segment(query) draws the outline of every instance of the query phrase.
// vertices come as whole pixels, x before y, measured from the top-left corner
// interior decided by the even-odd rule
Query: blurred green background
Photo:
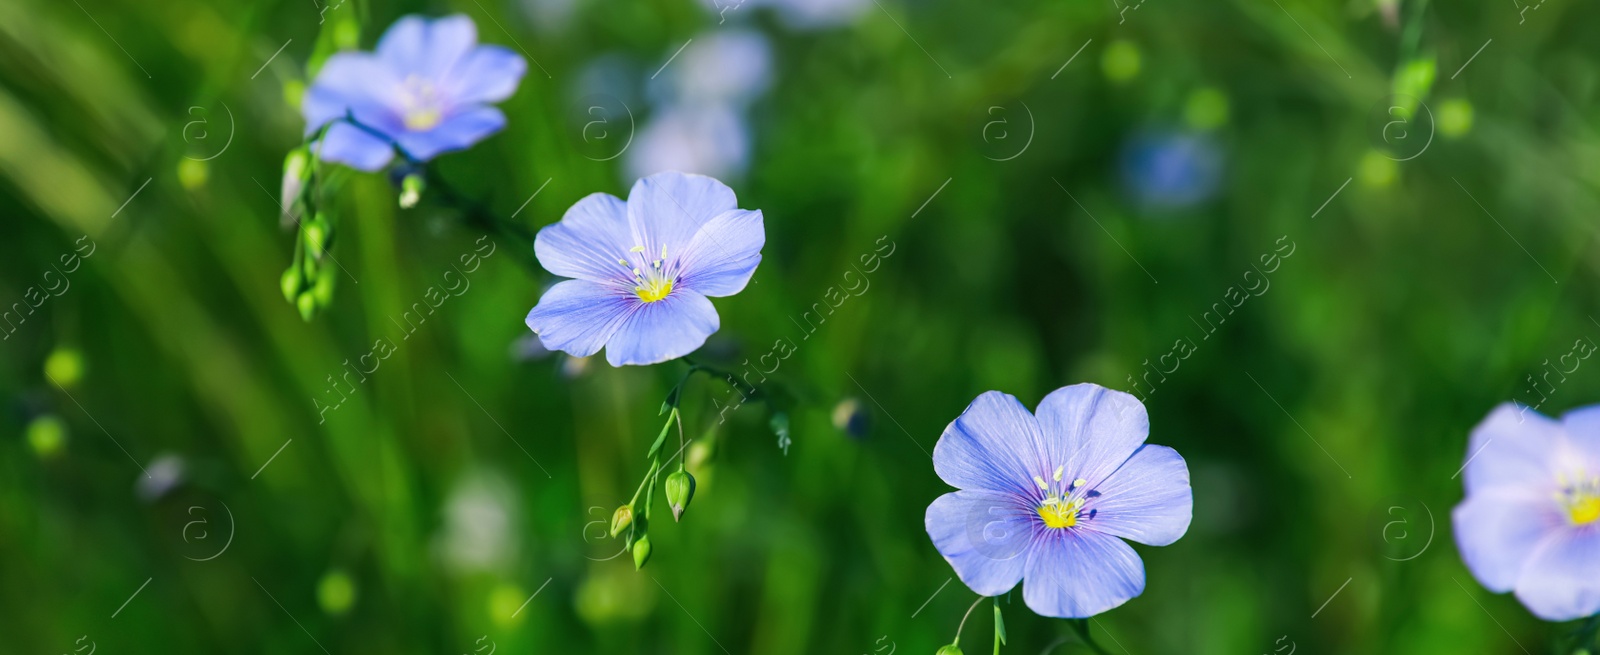
[[[1092,624],[1113,653],[1548,652],[1563,628],[1538,622],[1511,597],[1488,594],[1461,564],[1449,530],[1468,430],[1498,402],[1517,400],[1552,414],[1600,399],[1599,363],[1548,378],[1549,363],[1600,335],[1594,291],[1600,70],[1589,34],[1600,9],[1582,2],[1046,2],[477,0],[427,3],[25,0],[0,3],[0,305],[0,388],[9,406],[0,437],[0,651],[108,652],[655,653],[929,653],[948,641],[972,599],[923,532],[925,506],[946,490],[925,453],[977,393],[1003,389],[1031,406],[1055,387],[1086,380],[1146,396],[1154,442],[1176,447],[1191,466],[1196,514],[1188,536],[1168,548],[1138,548],[1149,572],[1147,592]],[[635,176],[670,166],[717,174],[766,219],[764,260],[747,290],[716,302],[723,326],[697,357],[736,369],[785,338],[798,346],[771,379],[789,393],[792,444],[780,449],[765,406],[749,404],[715,425],[728,388],[698,376],[685,394],[686,430],[717,446],[690,451],[700,487],[685,522],[654,521],[655,558],[639,573],[597,525],[632,494],[679,363],[624,369],[537,352],[522,320],[548,282],[525,247],[507,238],[408,339],[397,323],[483,235],[431,195],[404,211],[384,175],[347,174],[337,196],[339,285],[331,307],[305,323],[277,288],[294,246],[277,207],[284,154],[301,142],[297,103],[309,58],[341,45],[368,49],[397,16],[468,14],[481,37],[533,58],[499,135],[437,161],[438,172],[503,218],[536,230],[591,191],[624,195]],[[1080,650],[1064,622],[1032,615],[1014,593],[1006,607],[1011,653]],[[796,323],[865,254],[893,242],[893,255],[807,339]],[[366,380],[329,388],[383,338],[396,348]],[[1260,281],[1263,254],[1294,250],[1221,324],[1217,315]],[[962,639],[969,653],[986,650],[991,621],[978,611]],[[1187,359],[1163,358],[1183,338],[1193,345]]]

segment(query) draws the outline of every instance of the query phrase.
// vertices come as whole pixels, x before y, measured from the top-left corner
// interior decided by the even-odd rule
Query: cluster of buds
[[[332,261],[326,261],[335,236],[333,224],[325,212],[317,211],[310,220],[301,220],[298,227],[296,254],[290,265],[281,276],[280,283],[285,299],[296,307],[304,319],[308,321],[315,315],[316,311],[331,304],[337,274]]]
[[[609,533],[612,538],[623,538],[626,546],[632,553],[636,569],[641,569],[650,559],[652,547],[648,532],[648,497],[645,511],[636,512],[634,503],[625,504],[616,509],[611,519]],[[679,520],[692,499],[695,488],[695,478],[686,471],[680,470],[668,475],[664,484],[666,499],[675,521]]]
[[[283,225],[296,227],[295,256],[280,278],[281,290],[287,302],[294,305],[304,319],[309,321],[318,310],[331,305],[337,274],[329,254],[335,239],[334,218],[324,211],[315,209],[311,201],[309,184],[312,180],[316,163],[308,148],[302,147],[291,151],[285,160],[281,190],[283,205]],[[308,213],[312,214],[309,220],[303,217]]]

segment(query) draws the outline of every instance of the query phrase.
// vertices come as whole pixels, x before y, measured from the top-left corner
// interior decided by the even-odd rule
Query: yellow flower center
[[[433,108],[423,108],[410,111],[404,116],[404,124],[409,131],[423,131],[430,130],[441,121],[441,112]]]
[[[1082,490],[1087,481],[1079,478],[1068,483],[1063,483],[1063,467],[1058,467],[1053,476],[1056,488],[1037,475],[1032,480],[1048,495],[1035,510],[1047,528],[1062,529],[1075,526],[1080,512],[1086,501],[1085,497],[1073,493]]]
[[[667,272],[672,268],[667,262],[667,249],[663,244],[659,258],[649,262],[647,266],[641,261],[639,266],[634,266],[625,258],[617,260],[620,265],[630,268],[635,283],[634,292],[643,302],[650,303],[666,299],[671,293],[674,286],[674,275]],[[645,251],[645,246],[639,245],[630,249],[630,253],[642,255]]]
[[[1581,473],[1576,476],[1577,482],[1570,482],[1566,475],[1558,476],[1558,482],[1560,489],[1556,495],[1558,500],[1565,509],[1572,524],[1580,526],[1600,521],[1600,477],[1586,477]]]
[[[671,293],[673,286],[673,282],[668,279],[657,278],[647,281],[642,285],[635,288],[636,293],[640,299],[647,303],[654,302],[664,299]]]
[[[1588,495],[1569,505],[1569,517],[1575,525],[1583,525],[1600,520],[1600,496]]]
[[[439,124],[442,119],[439,94],[432,83],[415,75],[410,75],[402,82],[401,101],[403,108],[403,121],[406,128],[411,131],[427,131]]]
[[[1077,510],[1076,503],[1064,502],[1057,499],[1048,499],[1045,503],[1041,504],[1037,511],[1046,526],[1050,528],[1068,528],[1074,526],[1077,521]]]

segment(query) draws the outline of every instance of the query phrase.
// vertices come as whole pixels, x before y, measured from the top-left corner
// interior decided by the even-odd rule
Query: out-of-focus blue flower
[[[1146,583],[1142,560],[1123,539],[1156,546],[1169,545],[1185,534],[1191,521],[1193,503],[1186,461],[1172,448],[1145,444],[1149,426],[1146,410],[1133,396],[1089,383],[1060,388],[1042,399],[1036,417],[1013,396],[993,391],[980,395],[943,433],[933,452],[934,468],[943,481],[962,490],[940,496],[928,508],[925,521],[930,538],[964,583],[983,597],[1004,594],[1025,578],[1023,599],[1034,612],[1049,617],[1083,618],[1107,611],[1142,593]]]
[[[435,549],[448,569],[458,573],[473,573],[480,572],[503,573],[515,563],[520,547],[520,508],[514,486],[496,471],[473,470],[454,486],[443,506],[443,522],[435,539]]]
[[[721,104],[702,107],[670,106],[657,111],[650,121],[643,126],[625,157],[625,168],[629,177],[635,179],[666,171],[680,171],[720,178],[740,176],[747,169],[751,146],[748,124],[739,113]]]
[[[146,468],[147,475],[136,480],[136,490],[141,499],[147,502],[159,499],[184,482],[186,467],[183,458],[173,453],[164,453],[154,458]]]
[[[505,127],[505,114],[489,104],[511,97],[527,67],[524,58],[501,46],[478,46],[475,24],[463,14],[430,21],[416,16],[406,16],[391,26],[378,43],[376,53],[344,52],[329,57],[306,94],[302,106],[307,136],[348,114],[384,136],[377,136],[347,122],[334,122],[316,146],[321,157],[372,173],[390,162],[394,150],[384,137],[397,143],[410,155],[424,162],[442,153],[466,148]]]
[[[543,343],[536,334],[524,334],[513,341],[510,347],[511,360],[518,362],[526,362],[542,360],[550,355],[550,351],[544,347]]]
[[[528,17],[530,24],[541,33],[551,34],[564,32],[569,25],[576,6],[576,0],[523,0],[521,4],[524,12]]]
[[[644,71],[641,64],[625,55],[617,53],[607,53],[596,57],[586,63],[577,71],[572,89],[572,97],[581,99],[596,95],[607,96],[633,108],[639,108],[641,100],[641,81],[650,71]]]
[[[871,415],[867,408],[856,398],[847,398],[837,404],[832,413],[832,420],[834,427],[849,436],[856,439],[864,439],[870,430],[871,424]]]
[[[796,30],[813,30],[839,26],[853,22],[871,3],[867,0],[702,0],[702,4],[719,15],[719,24],[735,20],[759,7],[769,7],[775,10],[785,25]]]
[[[603,192],[589,195],[570,208],[559,222],[539,230],[534,247],[541,265],[555,275],[572,278],[552,286],[528,315],[526,322],[548,348],[579,357],[592,356],[604,347],[607,361],[614,366],[655,364],[691,353],[719,328],[719,316],[707,297],[731,296],[744,288],[760,261],[764,238],[763,216],[759,210],[740,210],[733,191],[714,178],[671,172],[643,178],[634,185],[626,202]]]
[[[772,83],[772,52],[768,40],[761,32],[739,29],[712,32],[693,39],[664,69],[650,90],[653,100],[659,104],[702,105],[717,103],[738,107],[749,103],[767,90]]]
[[[765,4],[775,8],[786,25],[796,29],[819,29],[852,23],[871,4],[866,0],[764,0]]]
[[[1472,432],[1464,472],[1465,498],[1452,513],[1456,542],[1467,567],[1485,588],[1498,593],[1510,591],[1535,615],[1547,621],[1565,621],[1600,613],[1600,405],[1573,410],[1556,422],[1526,407],[1508,403],[1495,408]]]
[[[1124,148],[1121,158],[1121,170],[1124,186],[1135,198],[1144,204],[1165,207],[1184,207],[1206,200],[1214,194],[1221,177],[1223,161],[1221,153],[1212,141],[1205,136],[1176,133],[1149,133],[1135,137]]]

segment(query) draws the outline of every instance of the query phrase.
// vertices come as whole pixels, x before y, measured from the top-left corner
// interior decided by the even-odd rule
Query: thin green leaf
[[[663,426],[657,438],[651,446],[647,454],[646,459],[652,459],[656,457],[658,452],[661,448],[670,429],[673,424],[673,420],[677,413],[677,409],[673,408],[672,412]]]
[[[1006,643],[1007,638],[1005,626],[1002,615],[1001,609],[998,603],[998,597],[994,605],[994,612],[995,630],[997,638],[997,644],[996,651],[998,654],[998,645]]]

